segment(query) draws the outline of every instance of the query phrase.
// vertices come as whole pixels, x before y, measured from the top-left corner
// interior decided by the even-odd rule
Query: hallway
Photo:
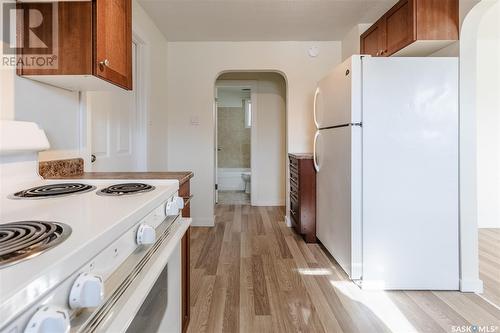
[[[283,219],[284,207],[257,207],[233,205],[225,205],[216,207],[216,223],[214,228],[191,228],[191,320],[188,332],[347,332],[452,332],[453,326],[472,325],[500,325],[500,311],[476,295],[453,292],[429,292],[425,291],[397,292],[362,291],[349,280],[339,266],[316,244],[307,244],[286,226]]]

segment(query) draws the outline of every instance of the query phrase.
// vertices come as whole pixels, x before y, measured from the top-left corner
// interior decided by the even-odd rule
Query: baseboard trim
[[[462,292],[466,292],[483,293],[483,284],[482,280],[478,279],[466,280],[460,279],[460,291]]]
[[[194,227],[213,227],[214,225],[214,218],[197,218],[193,217],[192,220],[191,226]]]
[[[251,202],[252,206],[256,206],[271,207],[281,206],[285,206],[285,203],[280,201],[253,201]]]

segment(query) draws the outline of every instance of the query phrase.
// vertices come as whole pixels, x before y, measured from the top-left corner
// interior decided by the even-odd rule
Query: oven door
[[[180,246],[178,245],[172,254],[167,264],[156,281],[130,325],[127,329],[126,333],[134,333],[181,332],[181,315],[180,311],[181,307],[181,296],[179,287],[181,283]]]
[[[111,291],[103,304],[89,315],[74,331],[79,332],[139,332],[143,333],[156,332],[181,332],[181,260],[180,245],[182,237],[191,223],[191,219],[178,217],[171,225],[164,223],[157,227],[156,232],[159,236],[154,244],[139,258],[135,258],[132,254],[105,282],[105,289]]]

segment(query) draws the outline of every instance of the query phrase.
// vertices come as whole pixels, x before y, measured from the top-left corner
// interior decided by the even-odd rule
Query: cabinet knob
[[[99,65],[101,69],[102,71],[104,67],[108,67],[109,65],[109,61],[110,60],[106,59],[104,60],[100,62],[99,61]]]

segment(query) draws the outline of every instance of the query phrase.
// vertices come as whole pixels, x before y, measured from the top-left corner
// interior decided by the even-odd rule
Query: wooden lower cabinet
[[[181,284],[182,282],[181,291],[181,305],[182,327],[182,332],[186,332],[190,321],[190,229],[189,227],[181,241]],[[182,212],[182,217],[190,217],[190,200],[191,196],[190,191],[190,182],[188,181],[180,186],[179,191],[179,196],[184,198],[185,206]]]
[[[289,154],[290,166],[290,218],[292,225],[296,232],[302,235],[307,243],[312,243],[316,242],[316,174],[313,163],[312,157],[308,154]]]

